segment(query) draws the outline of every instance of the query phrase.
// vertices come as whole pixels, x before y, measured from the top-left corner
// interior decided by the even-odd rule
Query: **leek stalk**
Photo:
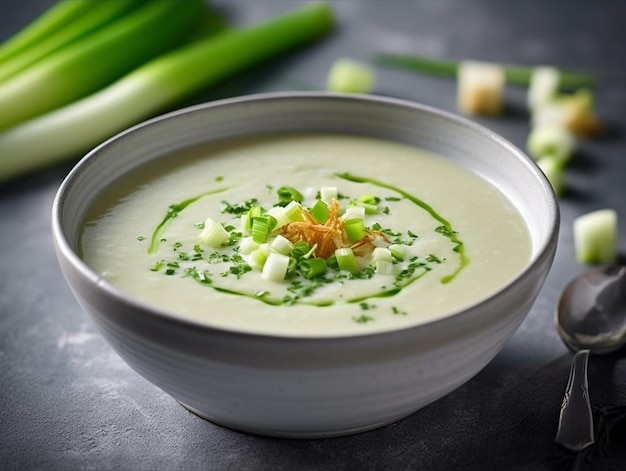
[[[52,53],[1,84],[0,89],[0,130],[59,107],[100,89],[149,60],[186,41],[199,25],[206,8],[203,0],[188,0],[181,4],[173,0],[153,0],[118,20],[86,37],[70,47],[66,47]]]
[[[458,67],[462,61],[437,59],[420,56],[415,56],[386,53],[379,53],[374,56],[374,62],[382,66],[399,68],[425,74],[455,78],[457,74]],[[591,74],[573,71],[559,70],[560,74],[560,87],[567,89],[593,86],[596,82],[595,77]],[[535,67],[533,66],[517,66],[516,65],[502,65],[504,70],[505,80],[507,84],[522,86],[528,86]]]
[[[244,28],[226,31],[214,37],[200,40],[151,60],[105,88],[82,99],[11,128],[0,134],[0,182],[46,165],[76,156],[116,133],[142,120],[164,111],[184,99],[189,99],[205,88],[261,62],[319,39],[329,33],[333,24],[332,11],[327,3],[315,2],[263,22]]]
[[[21,42],[21,47],[9,47],[13,42],[9,40],[6,56],[2,57],[0,49],[0,82],[4,81],[20,72],[35,62],[51,53],[84,37],[115,20],[131,10],[141,4],[143,0],[119,0],[97,1],[62,1],[58,3],[40,18],[44,19],[53,13],[66,20],[71,19],[71,23],[66,25],[62,23],[56,28],[51,30],[43,26],[36,27],[37,21],[31,23],[31,27],[21,31],[32,31],[31,40]],[[20,33],[13,38],[21,37]],[[80,12],[80,16],[75,15]]]

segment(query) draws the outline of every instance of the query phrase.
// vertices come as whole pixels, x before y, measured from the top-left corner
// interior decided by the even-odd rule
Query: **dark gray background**
[[[338,56],[367,61],[376,50],[450,58],[466,58],[522,64],[552,64],[568,68],[602,71],[612,77],[595,91],[598,113],[611,130],[603,139],[582,142],[567,172],[567,193],[561,198],[562,226],[555,265],[529,316],[499,354],[482,372],[456,391],[402,421],[378,430],[348,437],[319,440],[286,440],[253,436],[225,429],[192,415],[129,368],[104,341],[75,302],[62,277],[53,250],[49,226],[51,205],[56,191],[72,161],[0,186],[0,469],[237,469],[259,470],[358,469],[626,469],[626,360],[620,354],[590,359],[590,386],[599,443],[579,455],[568,453],[553,443],[571,356],[554,330],[553,313],[560,291],[573,276],[587,268],[576,263],[572,240],[571,220],[585,212],[609,206],[619,211],[619,248],[623,258],[626,251],[626,82],[626,1],[507,1],[487,0],[333,1],[339,25],[330,38],[208,91],[190,102],[250,93],[324,87],[327,70]],[[404,98],[455,111],[456,90],[454,81],[379,68],[375,93]],[[502,118],[478,120],[522,148],[529,131],[523,89],[507,88],[507,112]],[[246,24],[295,7],[299,2],[259,0],[239,1],[213,1],[234,24]],[[0,40],[10,36],[52,3],[44,0],[2,1],[0,5]]]

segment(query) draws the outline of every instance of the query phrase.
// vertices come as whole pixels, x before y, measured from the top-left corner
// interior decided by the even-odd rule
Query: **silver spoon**
[[[601,354],[615,351],[626,344],[626,266],[608,266],[588,271],[571,281],[564,290],[556,311],[556,323],[558,332],[567,346],[576,353],[573,360],[560,414],[556,442],[573,451],[579,451],[594,443],[594,430],[588,391],[587,374],[587,366],[589,354]]]

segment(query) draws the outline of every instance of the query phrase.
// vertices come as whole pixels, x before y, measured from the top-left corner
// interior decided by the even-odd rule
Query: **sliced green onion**
[[[262,270],[266,262],[268,257],[271,252],[271,250],[268,244],[261,244],[257,249],[253,250],[250,254],[250,259],[253,265],[260,271]]]
[[[291,254],[294,258],[298,259],[305,258],[309,257],[314,249],[308,242],[304,241],[298,241],[293,244],[293,246]]]
[[[326,272],[327,268],[326,261],[321,258],[317,257],[314,258],[303,260],[298,264],[299,271],[304,278],[309,279],[322,275]]]
[[[290,261],[289,257],[285,255],[273,252],[272,251],[267,258],[262,270],[262,277],[271,281],[283,281],[286,276]]]
[[[15,55],[15,46],[4,48],[0,51],[0,82],[8,79],[49,54],[75,41],[80,41],[85,37],[141,4],[143,0],[93,1],[89,0],[85,1],[81,0],[69,1],[65,0],[58,2],[48,11],[15,36],[14,40],[21,36],[21,46],[19,54]],[[50,21],[51,15],[55,17],[58,23],[52,30],[43,23]],[[31,35],[28,40],[24,33]]]
[[[242,224],[242,230],[247,233],[251,235],[253,220],[254,218],[263,216],[264,211],[263,207],[258,206],[254,206],[250,208],[247,214],[243,215],[241,220]]]
[[[322,187],[320,191],[320,198],[322,201],[328,205],[330,205],[333,199],[337,199],[338,197],[338,191],[336,187]]]
[[[400,68],[419,73],[442,76],[453,78],[457,77],[457,72],[460,61],[456,60],[446,60],[431,58],[420,56],[414,56],[386,53],[377,53],[374,58],[375,63],[384,66]],[[559,69],[560,75],[560,86],[566,89],[592,86],[596,83],[596,79],[592,74]],[[533,72],[536,67],[532,66],[528,67],[503,64],[506,83],[514,85],[524,86],[528,86]]]
[[[270,244],[270,248],[275,252],[280,253],[284,255],[291,255],[293,248],[293,243],[280,234],[272,240]]]
[[[252,252],[260,247],[260,244],[256,243],[252,238],[253,237],[245,237],[241,239],[240,246],[240,253],[244,255],[248,255],[252,253]]]
[[[366,211],[364,207],[360,206],[347,206],[344,213],[341,218],[344,222],[350,219],[364,219]]]
[[[204,244],[211,247],[218,248],[231,237],[230,236],[229,232],[219,223],[210,218],[207,218],[204,225],[204,228],[199,236],[199,240]]]
[[[344,221],[344,226],[347,236],[350,241],[355,242],[360,240],[367,235],[366,227],[362,219],[352,218]]]
[[[374,87],[375,79],[375,70],[367,64],[349,59],[338,59],[332,64],[327,77],[327,90],[335,92],[348,93],[359,93],[363,94],[370,93]]]
[[[303,209],[301,204],[297,201],[291,201],[288,205],[284,207],[284,211],[287,218],[289,222],[293,222],[304,221],[304,218],[302,214]]]
[[[276,225],[276,219],[268,214],[263,216],[255,217],[252,218],[252,223],[251,234],[254,242],[261,244],[267,242],[268,237]]]
[[[393,262],[386,260],[376,260],[375,263],[375,269],[377,274],[384,275],[388,275],[393,274],[394,270],[394,267]]]
[[[376,204],[367,203],[359,201],[354,201],[348,206],[356,206],[364,208],[365,214],[377,214],[378,212],[378,205]]]
[[[157,0],[148,2],[112,23],[94,32],[76,43],[52,53],[1,84],[0,89],[0,130],[60,107],[94,92],[111,83],[147,61],[186,42],[200,26],[200,21],[206,11],[206,4],[201,0],[188,0],[182,3],[172,0]]]
[[[573,223],[573,231],[575,246],[576,258],[580,263],[591,264],[614,263],[617,258],[617,214],[615,210],[611,209],[601,209],[577,217]]]
[[[294,201],[301,203],[304,198],[302,194],[299,191],[292,187],[286,186],[282,186],[277,190],[277,194],[279,199],[279,205],[286,205],[291,202]]]
[[[377,261],[387,261],[391,262],[393,261],[393,257],[392,252],[387,248],[381,247],[377,247],[373,250],[372,254],[372,258]]]
[[[399,261],[403,261],[404,260],[406,255],[405,253],[405,249],[402,245],[396,244],[392,244],[387,247],[388,249],[391,253],[393,257],[394,258]]]
[[[207,87],[263,61],[320,38],[329,32],[333,23],[332,11],[327,3],[315,2],[269,20],[246,28],[229,30],[213,38],[203,39],[152,60],[101,91],[54,111],[14,127],[0,135],[0,180],[4,180],[61,160],[74,157],[125,128],[192,97]],[[41,96],[41,89],[30,98],[38,100]],[[175,10],[186,10],[177,1]],[[137,42],[147,42],[143,36]],[[130,43],[125,43],[121,48],[128,47]]]
[[[285,208],[281,206],[274,206],[268,210],[266,214],[271,216],[276,219],[276,224],[274,229],[279,229],[285,225],[291,222],[289,218],[286,213]]]
[[[342,270],[353,272],[358,270],[358,264],[355,256],[352,249],[348,247],[340,248],[335,251],[335,255],[338,266]]]
[[[318,222],[323,225],[328,219],[330,214],[330,210],[325,202],[321,200],[317,200],[313,207],[309,210],[309,214]]]

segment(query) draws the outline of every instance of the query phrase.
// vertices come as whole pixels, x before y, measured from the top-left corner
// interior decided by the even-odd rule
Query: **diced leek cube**
[[[219,223],[208,217],[205,222],[204,228],[200,234],[199,237],[200,242],[206,245],[214,248],[218,248],[231,237],[230,236],[229,232]]]
[[[391,262],[393,261],[393,257],[392,252],[387,248],[381,247],[377,247],[373,250],[372,257],[373,259],[377,261],[387,261]]]
[[[573,154],[576,144],[576,136],[564,126],[557,124],[546,124],[532,128],[527,140],[527,151],[536,159],[544,157],[551,157],[564,164],[569,162]]]
[[[352,93],[370,93],[373,88],[375,81],[375,70],[367,64],[349,59],[338,59],[332,64],[327,77],[327,90],[335,92]]]
[[[546,66],[534,68],[531,74],[527,95],[527,103],[528,109],[532,111],[552,99],[559,92],[560,78],[560,73],[557,68]]]
[[[565,186],[565,173],[563,163],[553,157],[549,156],[547,157],[543,157],[537,160],[537,164],[549,181],[557,197],[558,196],[562,196]]]
[[[248,255],[252,253],[252,252],[260,247],[260,244],[256,243],[252,238],[253,237],[243,237],[240,243],[240,253],[244,255]]]
[[[611,209],[600,209],[580,216],[575,219],[573,223],[573,229],[576,257],[580,263],[591,264],[614,263],[617,258],[617,214],[615,210]]]
[[[365,216],[366,212],[365,208],[361,206],[347,206],[345,211],[341,218],[343,221],[350,219],[359,219],[363,220]]]
[[[394,268],[393,262],[392,261],[384,260],[376,260],[375,265],[375,269],[377,274],[384,275],[388,275],[393,274]]]
[[[292,252],[293,248],[293,243],[281,235],[277,235],[270,243],[270,247],[273,251],[284,255],[288,255]]]
[[[284,281],[289,265],[289,257],[279,253],[271,252],[268,256],[262,270],[262,277],[270,281]]]

